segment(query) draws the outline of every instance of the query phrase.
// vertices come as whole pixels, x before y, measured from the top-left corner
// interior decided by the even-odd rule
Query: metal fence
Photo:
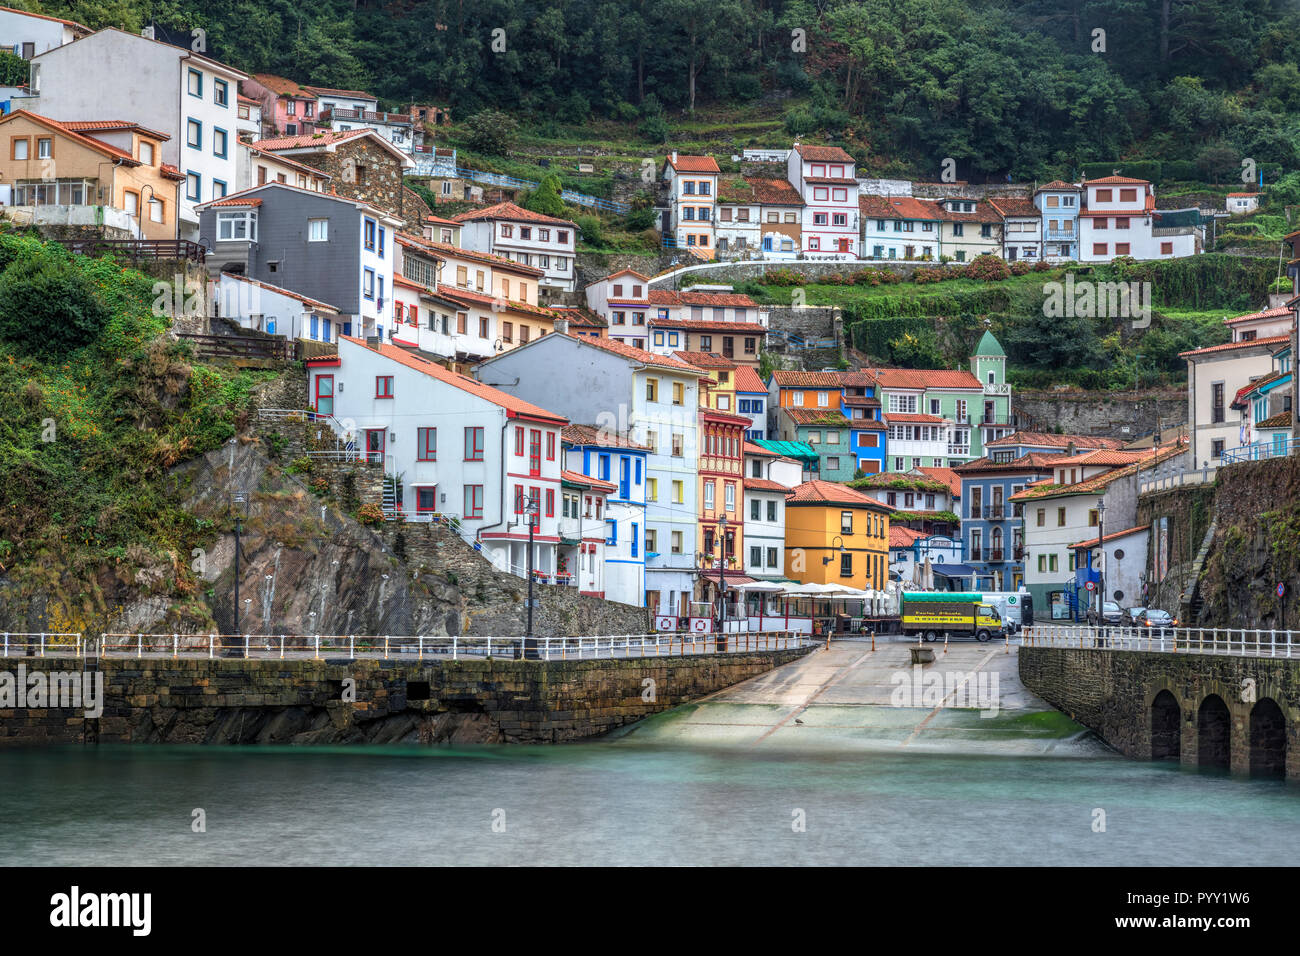
[[[1250,461],[1256,461],[1289,456],[1300,452],[1300,440],[1285,438],[1280,438],[1272,440],[1256,442],[1231,449],[1224,452],[1222,458],[1222,465]]]
[[[1159,652],[1279,658],[1300,657],[1300,631],[1269,629],[1194,628],[1170,627],[1113,627],[1033,625],[1024,630],[1021,641],[1024,646]]]
[[[1,655],[5,658],[29,656],[81,656],[84,650],[82,634],[78,632],[4,632]]]
[[[85,647],[78,634],[74,654],[99,652],[105,657],[198,658],[243,657],[253,659],[322,659],[329,658],[401,660],[499,658],[516,658],[522,653],[543,660],[638,658],[664,656],[687,656],[795,649],[820,643],[808,635],[781,631],[716,635],[681,633],[526,638],[515,636],[222,635],[106,633],[100,643]]]
[[[457,177],[507,188],[533,190],[539,186],[538,182],[516,178],[506,175],[462,168],[456,168]],[[593,196],[564,188],[561,192],[561,198],[567,202],[624,215],[631,209],[629,204]]]

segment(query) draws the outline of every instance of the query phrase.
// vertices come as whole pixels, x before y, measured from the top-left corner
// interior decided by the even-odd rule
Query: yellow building
[[[675,357],[704,371],[706,375],[701,378],[699,392],[699,408],[734,413],[736,409],[736,373],[739,366],[734,361],[716,353],[695,351],[676,351]]]
[[[884,589],[888,579],[889,516],[894,509],[842,484],[814,479],[797,486],[786,498],[785,525],[785,576],[803,583],[836,584],[859,589]]]

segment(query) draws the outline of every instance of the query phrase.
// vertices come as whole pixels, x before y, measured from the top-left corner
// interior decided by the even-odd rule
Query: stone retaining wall
[[[102,661],[106,700],[101,717],[88,720],[80,709],[0,710],[0,747],[92,742],[214,744],[555,743],[598,735],[769,671],[809,652],[802,650],[610,660],[519,661],[508,659],[417,661],[349,660],[268,660],[111,658]],[[50,658],[0,659],[0,671],[78,671],[81,660]],[[349,687],[355,687],[354,703],[343,699]]]

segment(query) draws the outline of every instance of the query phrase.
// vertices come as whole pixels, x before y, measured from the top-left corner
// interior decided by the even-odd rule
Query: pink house
[[[263,124],[274,128],[276,133],[288,135],[310,134],[324,128],[318,121],[320,110],[317,92],[292,80],[272,74],[254,74],[241,83],[241,94],[261,103]]]

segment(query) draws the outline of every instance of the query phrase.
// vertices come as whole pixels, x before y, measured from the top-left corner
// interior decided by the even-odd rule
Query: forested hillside
[[[579,124],[595,117],[645,121],[653,139],[668,135],[674,121],[707,104],[760,105],[782,118],[790,135],[825,137],[848,146],[870,172],[938,179],[943,158],[955,158],[961,179],[1072,176],[1083,162],[1147,158],[1193,161],[1206,179],[1233,177],[1246,157],[1269,170],[1294,170],[1300,145],[1300,10],[1296,0],[623,0],[277,0],[10,0],[14,5],[78,20],[90,26],[204,28],[211,54],[249,71],[271,71],[316,84],[373,91],[389,104],[449,103],[460,116],[494,106],[529,118]]]

